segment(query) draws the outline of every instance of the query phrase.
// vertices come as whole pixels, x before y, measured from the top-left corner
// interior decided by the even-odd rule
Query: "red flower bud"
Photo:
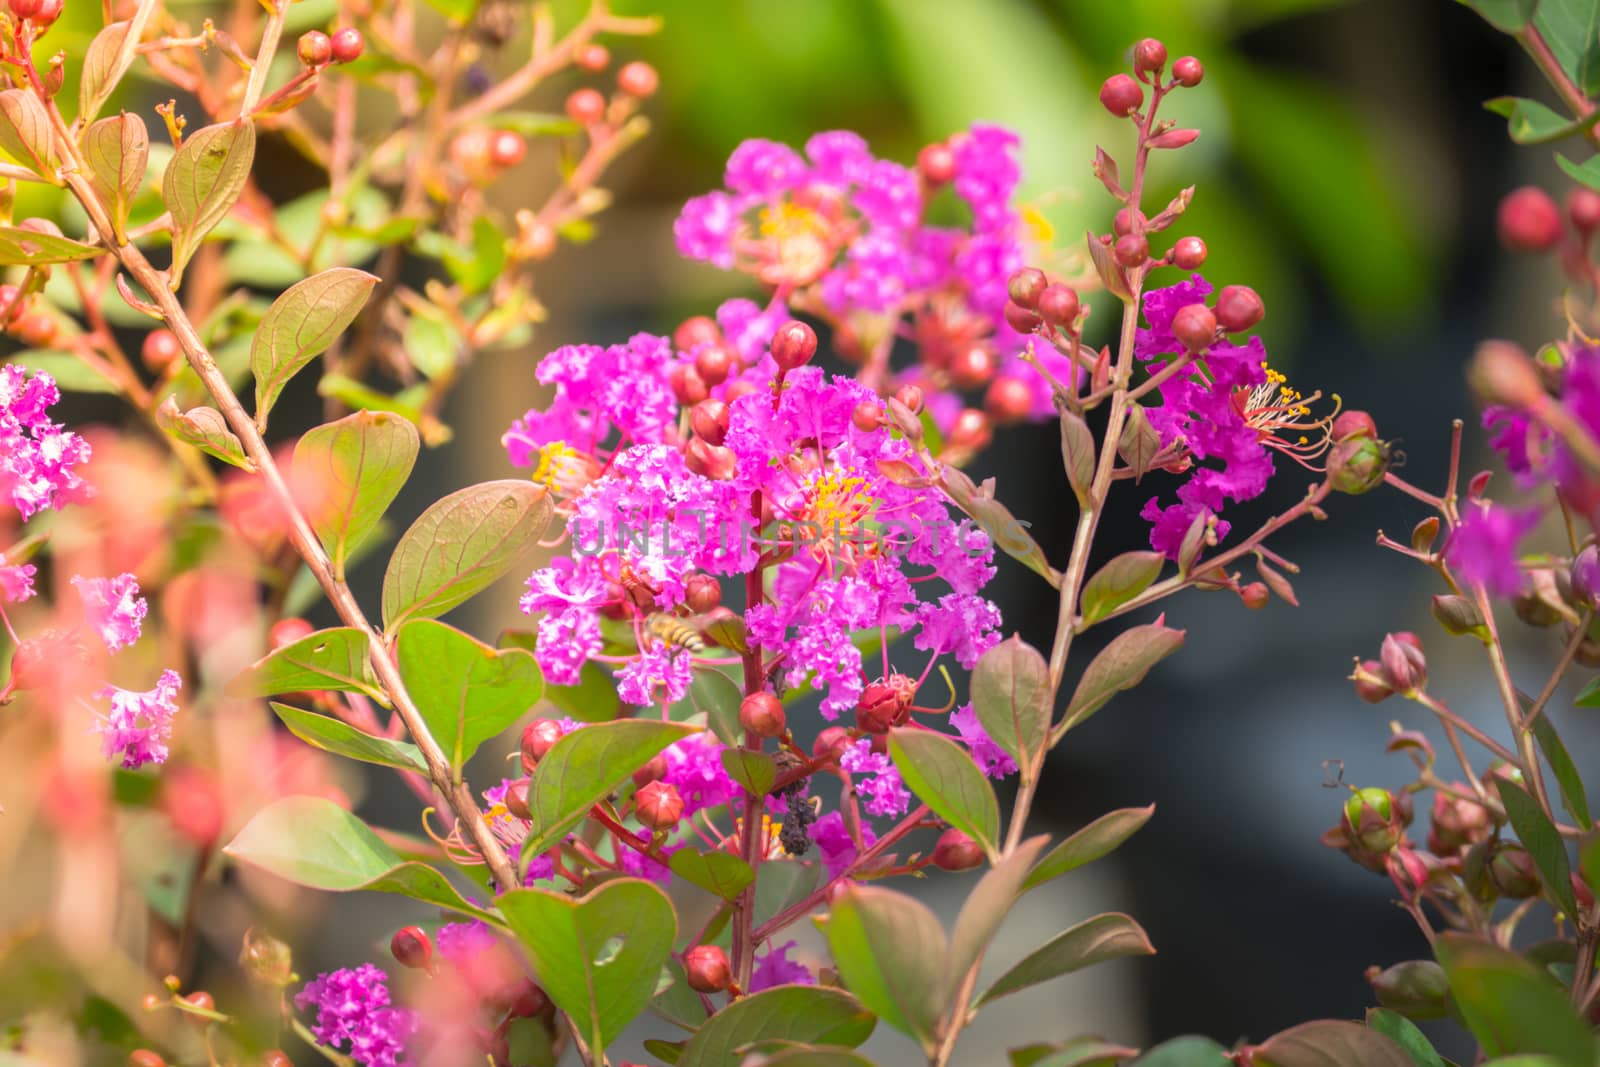
[[[963,832],[951,827],[941,835],[935,846],[932,857],[934,865],[945,871],[958,872],[972,869],[981,865],[984,860],[984,852],[977,842]]]
[[[1387,444],[1372,437],[1357,435],[1337,441],[1329,452],[1326,467],[1332,487],[1341,493],[1357,495],[1367,492],[1381,484],[1390,467],[1391,449]]]
[[[1529,408],[1541,402],[1546,394],[1538,372],[1532,360],[1521,347],[1512,342],[1497,340],[1488,340],[1480,343],[1468,368],[1468,380],[1473,389],[1483,400],[1516,408]]]
[[[144,364],[153,373],[164,374],[170,366],[182,359],[183,355],[181,345],[173,331],[161,328],[149,332],[144,339],[141,349],[141,357]]]
[[[694,366],[701,379],[709,386],[716,386],[725,381],[738,365],[737,355],[730,347],[719,344],[702,347],[696,354]]]
[[[129,1067],[167,1067],[167,1061],[158,1053],[152,1050],[140,1048],[134,1050],[129,1054],[128,1061]]]
[[[707,444],[718,446],[722,445],[727,433],[729,422],[729,409],[727,403],[714,399],[705,399],[691,409],[690,424],[696,436],[705,440]]]
[[[392,955],[402,966],[413,969],[426,970],[430,966],[433,949],[431,941],[426,932],[415,926],[408,926],[396,932],[392,937],[390,947]]]
[[[732,478],[737,469],[737,457],[731,449],[712,445],[702,438],[696,437],[691,440],[685,450],[685,463],[690,470],[712,480],[726,480]]]
[[[1149,241],[1143,234],[1127,234],[1117,239],[1113,247],[1113,257],[1120,266],[1131,269],[1145,262],[1149,253]]]
[[[565,113],[574,121],[585,127],[596,125],[605,117],[606,101],[602,94],[593,88],[584,88],[575,91],[568,96],[565,102]]]
[[[1166,64],[1167,52],[1165,45],[1159,40],[1152,38],[1145,38],[1135,45],[1133,55],[1135,68],[1140,71],[1150,73],[1159,71]]]
[[[863,401],[856,406],[852,413],[852,422],[855,428],[865,433],[870,433],[879,429],[883,421],[883,407],[881,403],[868,401]]]
[[[723,949],[713,945],[699,945],[684,953],[683,961],[688,983],[692,990],[703,993],[715,993],[726,989],[732,980],[732,974],[728,959]]]
[[[634,814],[641,824],[652,829],[662,831],[669,830],[676,826],[683,814],[684,802],[676,786],[658,779],[637,789],[634,798]]]
[[[544,990],[531,979],[524,977],[515,988],[508,1009],[508,1015],[514,1018],[534,1018],[544,1013],[552,1005]]]
[[[1145,217],[1142,212],[1132,208],[1124,207],[1116,212],[1113,219],[1113,233],[1118,237],[1127,235],[1131,233],[1143,231],[1146,221]]]
[[[1493,829],[1493,822],[1487,809],[1480,803],[1438,791],[1434,793],[1427,846],[1436,855],[1447,857],[1488,839]],[[1463,793],[1471,792],[1465,783],[1452,784]]]
[[[979,388],[993,378],[997,365],[997,360],[993,352],[982,344],[974,344],[965,348],[952,360],[949,370],[952,381],[959,389],[967,390]]]
[[[18,20],[29,20],[38,15],[42,6],[42,0],[9,0],[9,8],[11,12]]]
[[[786,728],[786,716],[782,705],[776,696],[767,692],[760,692],[746,696],[742,701],[739,710],[739,721],[745,730],[762,738],[772,738],[780,736]]]
[[[1175,61],[1173,65],[1173,75],[1177,84],[1191,88],[1197,86],[1202,80],[1204,71],[1201,62],[1193,56],[1186,56]]]
[[[274,623],[269,632],[269,644],[272,650],[277,650],[302,639],[314,633],[315,629],[311,623],[301,618],[290,617],[281,619]]]
[[[1048,283],[1046,276],[1042,271],[1032,267],[1019,270],[1013,273],[1008,280],[1008,296],[1011,302],[1023,308],[1031,310],[1036,309],[1040,298]]]
[[[524,159],[527,145],[521,136],[510,130],[499,130],[492,135],[489,145],[489,159],[496,168],[505,169],[515,166]]]
[[[625,94],[641,99],[653,96],[659,86],[659,75],[653,66],[643,61],[633,61],[623,66],[618,73],[618,87]]]
[[[292,1059],[281,1049],[274,1048],[264,1053],[261,1060],[261,1067],[294,1067]]]
[[[1535,186],[1523,186],[1507,194],[1500,203],[1497,215],[1498,230],[1501,241],[1510,250],[1516,252],[1539,252],[1551,249],[1559,242],[1562,230],[1562,219],[1557,206],[1548,194]]]
[[[519,819],[531,819],[532,815],[528,800],[528,789],[531,782],[530,778],[522,778],[507,784],[503,798],[503,802],[508,812],[513,816]]]
[[[1521,845],[1509,842],[1502,842],[1489,861],[1487,871],[1489,880],[1500,893],[1509,899],[1526,899],[1534,896],[1539,892],[1541,883],[1538,868],[1528,851]]]
[[[1571,567],[1570,582],[1572,593],[1577,600],[1592,608],[1600,608],[1600,548],[1592,544],[1582,549],[1574,559]]]
[[[909,384],[900,387],[895,394],[895,398],[910,411],[914,414],[918,414],[922,411],[924,404],[924,392],[919,386]]]
[[[985,410],[997,425],[1007,426],[1022,422],[1031,414],[1033,405],[1033,394],[1027,383],[1015,377],[1005,376],[996,379],[991,384],[985,398]]]
[[[704,315],[689,318],[680,323],[673,335],[674,346],[681,351],[692,351],[697,345],[715,343],[722,341],[722,334],[720,328],[714,320]]]
[[[773,359],[780,369],[785,372],[796,369],[810,362],[817,350],[817,338],[811,327],[797,320],[790,320],[779,328],[770,345],[770,351]]]
[[[1377,659],[1358,662],[1356,669],[1350,677],[1354,683],[1358,697],[1367,703],[1378,703],[1393,695],[1394,689],[1388,683],[1383,665]]]
[[[691,363],[676,363],[668,371],[668,381],[679,404],[689,408],[708,397],[708,389],[705,382]]]
[[[328,35],[316,30],[311,30],[301,35],[297,43],[297,54],[302,64],[313,69],[322,67],[330,62],[332,55],[332,44]]]
[[[1018,333],[1026,335],[1038,330],[1043,324],[1041,317],[1034,311],[1014,303],[1007,302],[1002,313],[1008,325]]]
[[[577,49],[574,54],[574,63],[582,69],[591,72],[597,72],[604,69],[609,64],[610,58],[609,51],[602,45],[595,43],[588,43]]]
[[[1252,582],[1244,586],[1240,591],[1241,600],[1246,607],[1252,610],[1258,610],[1267,606],[1270,600],[1270,592],[1267,586],[1261,582]]]
[[[837,726],[829,726],[820,731],[813,745],[812,752],[813,760],[819,763],[835,763],[850,745],[849,731]]]
[[[1566,203],[1568,217],[1575,229],[1586,236],[1600,227],[1600,193],[1585,187],[1577,187],[1569,193]]]
[[[721,604],[721,584],[715,577],[705,574],[695,574],[688,579],[685,586],[685,598],[690,610],[697,614],[703,614],[711,611]]]
[[[1367,412],[1359,410],[1349,410],[1340,413],[1335,419],[1330,430],[1333,440],[1340,441],[1355,437],[1377,438],[1375,422]]]
[[[1173,264],[1181,269],[1191,271],[1198,270],[1206,260],[1208,248],[1200,237],[1186,236],[1178,240],[1173,246],[1172,257]]]
[[[1219,325],[1229,333],[1241,332],[1252,328],[1264,318],[1264,306],[1258,294],[1249,286],[1231,285],[1223,288],[1218,294],[1215,313]]]
[[[1388,682],[1395,690],[1404,693],[1415,691],[1425,687],[1427,678],[1426,661],[1419,641],[1414,634],[1407,632],[1388,633],[1382,644],[1379,656]]]
[[[1081,309],[1079,297],[1075,290],[1058,282],[1047,286],[1038,297],[1038,312],[1051,327],[1069,329],[1075,321]]]
[[[993,433],[989,418],[984,412],[974,408],[965,408],[957,416],[951,427],[947,442],[951,448],[966,452],[977,452],[985,448],[992,442]]]
[[[358,59],[364,51],[364,38],[358,30],[347,27],[336,32],[331,39],[331,60],[336,63],[347,63]]]
[[[207,772],[188,766],[172,767],[162,776],[161,807],[176,833],[200,848],[209,849],[221,834],[226,819],[226,805],[217,781]]]
[[[1216,340],[1217,320],[1215,314],[1203,304],[1186,305],[1176,313],[1172,321],[1173,334],[1190,352],[1201,353]]]
[[[1125,117],[1136,111],[1143,102],[1143,91],[1133,77],[1127,74],[1117,74],[1106,79],[1099,92],[1099,99],[1103,106],[1115,117]]]
[[[545,718],[538,718],[527,724],[523,729],[520,742],[521,761],[525,772],[531,774],[538,763],[560,738],[562,734],[560,725],[556,721]]]
[[[664,755],[658,754],[633,774],[632,778],[636,787],[642,787],[663,778],[668,769],[667,761]]]
[[[1364,850],[1375,853],[1386,853],[1403,839],[1402,827],[1395,811],[1394,799],[1388,791],[1380,788],[1368,788],[1354,791],[1345,804],[1344,815],[1346,834],[1352,843]]]
[[[917,159],[917,169],[920,176],[931,185],[941,185],[950,181],[954,175],[955,165],[954,154],[949,145],[942,143],[935,143],[925,146],[919,153]]]

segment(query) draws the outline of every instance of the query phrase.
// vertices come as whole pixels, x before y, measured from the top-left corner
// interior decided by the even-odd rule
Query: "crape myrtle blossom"
[[[101,735],[105,756],[109,759],[120,758],[124,769],[136,769],[149,763],[160,764],[167,760],[173,718],[177,711],[176,696],[182,684],[178,673],[170,669],[163,671],[154,689],[142,694],[107,685],[99,695],[110,700],[111,710],[96,723],[95,730]]]
[[[15,603],[19,603],[32,597],[35,593],[33,584],[37,571],[33,564],[0,565],[0,600]]]
[[[139,594],[139,586],[135,575],[125,573],[113,578],[86,578],[76,575],[70,580],[82,601],[85,623],[94,630],[112,653],[139,640],[143,620],[148,612],[148,603]]]
[[[1492,595],[1511,597],[1523,592],[1527,585],[1527,577],[1518,562],[1520,541],[1539,523],[1540,514],[1537,508],[1521,510],[1484,503],[1469,507],[1460,524],[1454,529],[1445,548],[1446,560],[1462,580],[1473,584],[1481,583]]]
[[[316,1018],[310,1028],[318,1041],[349,1056],[364,1067],[394,1067],[404,1056],[406,1039],[418,1029],[418,1019],[412,1012],[392,1006],[386,975],[371,963],[355,968],[347,968],[321,974],[302,989],[294,998],[295,1006],[302,1011],[315,1010]]]
[[[40,510],[56,508],[88,496],[92,490],[75,469],[89,459],[90,448],[82,438],[49,419],[47,410],[59,401],[59,391],[52,377],[45,372],[30,373],[14,363],[0,367],[0,503],[10,503],[25,521]]]

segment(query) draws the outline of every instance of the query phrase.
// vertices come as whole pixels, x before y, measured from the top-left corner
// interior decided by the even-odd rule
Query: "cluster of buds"
[[[1387,634],[1381,646],[1379,659],[1358,661],[1351,676],[1359,697],[1370,703],[1377,703],[1396,693],[1408,696],[1425,689],[1427,679],[1427,664],[1420,640],[1415,633],[1403,631]]]

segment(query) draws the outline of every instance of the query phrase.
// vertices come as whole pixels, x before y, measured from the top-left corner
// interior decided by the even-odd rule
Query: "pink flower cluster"
[[[317,1016],[310,1029],[318,1041],[349,1056],[364,1067],[395,1067],[404,1055],[406,1040],[417,1028],[418,1020],[412,1012],[392,1006],[386,975],[371,963],[355,968],[346,968],[321,974],[306,985],[294,998],[295,1006],[302,1011],[315,1009]]]
[[[0,367],[0,500],[16,508],[24,521],[42,509],[57,508],[88,495],[90,490],[75,468],[89,459],[90,449],[85,440],[49,419],[48,409],[60,400],[54,379],[43,371],[30,376],[25,369],[12,363]]]

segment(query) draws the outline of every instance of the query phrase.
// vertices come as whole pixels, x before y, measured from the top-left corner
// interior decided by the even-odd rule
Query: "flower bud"
[[[521,762],[525,772],[531,774],[538,763],[562,736],[561,727],[555,720],[539,718],[533,720],[524,727],[520,741]]]
[[[525,820],[533,818],[529,802],[528,791],[531,780],[525,777],[520,779],[507,783],[503,798],[503,802],[508,812],[516,818]]]
[[[1130,207],[1124,207],[1116,212],[1113,218],[1113,232],[1115,236],[1119,237],[1143,230],[1147,221],[1142,212]]]
[[[864,433],[870,433],[877,430],[882,426],[883,418],[883,404],[870,401],[863,401],[856,406],[852,413],[852,423],[856,429]]]
[[[996,424],[1003,426],[1015,425],[1027,419],[1033,409],[1033,394],[1027,383],[1013,376],[1003,376],[995,379],[990,385],[984,400],[985,410]]]
[[[916,166],[919,175],[930,185],[936,186],[945,184],[953,179],[955,170],[954,154],[949,145],[945,143],[933,143],[922,148],[918,155]]]
[[[959,829],[950,828],[941,835],[935,846],[932,858],[934,865],[945,871],[957,872],[974,869],[984,862],[984,852],[977,842]]]
[[[865,687],[857,706],[857,727],[866,733],[875,735],[886,734],[891,728],[902,723],[909,715],[898,691],[885,682],[874,682]]]
[[[1236,333],[1251,329],[1264,318],[1264,305],[1258,294],[1251,287],[1240,285],[1225,286],[1218,294],[1215,312],[1218,323],[1226,332]]]
[[[210,773],[191,766],[170,767],[161,780],[160,807],[176,833],[203,850],[208,850],[220,836],[226,819],[226,806],[219,784]]]
[[[338,30],[330,40],[331,60],[336,63],[345,63],[352,62],[360,57],[364,49],[364,39],[361,33],[353,27]]]
[[[1436,1019],[1446,1016],[1449,993],[1449,981],[1442,968],[1433,960],[1417,960],[1399,963],[1381,971],[1374,967],[1369,969],[1365,976],[1382,1006],[1414,1020]]]
[[[244,933],[238,962],[250,978],[262,984],[281,988],[290,984],[295,978],[292,966],[292,951],[285,942],[250,927]]]
[[[1174,78],[1177,84],[1191,88],[1197,86],[1202,80],[1204,71],[1201,63],[1196,57],[1186,56],[1175,61],[1172,68]]]
[[[420,970],[427,970],[431,963],[433,948],[430,938],[420,927],[409,926],[399,930],[392,936],[390,950],[395,959],[404,967]]]
[[[676,349],[686,352],[692,351],[697,345],[719,343],[723,340],[720,328],[714,320],[704,315],[689,318],[680,323],[673,333],[673,342]]]
[[[797,320],[791,320],[780,327],[774,336],[770,346],[772,358],[782,372],[794,370],[809,363],[816,353],[818,341],[814,331],[806,324]]]
[[[128,1059],[128,1067],[167,1067],[167,1061],[158,1053],[149,1049],[140,1048],[130,1052]]]
[[[690,424],[695,435],[714,446],[722,445],[727,433],[729,422],[729,409],[727,403],[714,399],[706,399],[695,405],[691,411]]]
[[[636,787],[642,787],[652,782],[662,779],[668,770],[668,763],[664,755],[658,754],[633,774],[632,779]]]
[[[1370,787],[1353,792],[1344,807],[1344,825],[1349,841],[1360,848],[1373,853],[1386,853],[1397,845],[1402,838],[1402,828],[1396,815],[1393,796],[1385,789]]]
[[[992,442],[993,432],[988,416],[983,412],[975,408],[965,408],[957,416],[951,427],[947,440],[948,445],[953,449],[965,452],[977,452],[983,450]]]
[[[601,93],[591,88],[584,88],[575,91],[566,98],[564,109],[569,118],[585,127],[594,126],[602,121],[606,109],[606,101]]]
[[[1029,267],[1014,272],[1008,280],[1007,290],[1010,301],[1020,307],[1030,310],[1036,310],[1040,299],[1048,284],[1045,274],[1038,269]]]
[[[780,736],[786,728],[786,716],[782,705],[776,696],[767,692],[758,692],[745,697],[740,704],[739,713],[740,724],[746,731],[762,738],[772,738]]]
[[[1541,189],[1534,186],[1523,186],[1507,194],[1499,204],[1497,215],[1497,229],[1502,242],[1510,251],[1529,253],[1546,251],[1552,248],[1560,241],[1562,230],[1561,214],[1552,198]]]
[[[1328,453],[1326,470],[1332,487],[1337,491],[1350,495],[1361,495],[1382,484],[1390,465],[1391,453],[1387,444],[1371,437],[1355,436],[1336,442]]]
[[[668,381],[679,404],[685,407],[691,407],[708,398],[708,390],[705,382],[691,363],[676,363],[668,371]]]
[[[1149,247],[1148,239],[1143,234],[1127,234],[1117,239],[1113,247],[1113,258],[1121,266],[1130,270],[1142,264],[1148,259]]]
[[[1414,900],[1426,887],[1432,869],[1429,862],[1438,863],[1431,857],[1425,857],[1403,842],[1399,847],[1388,853],[1386,868],[1390,878],[1404,899]]]
[[[12,15],[21,20],[29,20],[38,15],[42,6],[42,0],[9,0],[9,9]]]
[[[187,1003],[204,1012],[216,1012],[215,1001],[210,992],[202,991],[195,991],[181,998]],[[201,1029],[209,1027],[214,1021],[205,1015],[194,1013],[186,1013],[187,1021]]]
[[[813,760],[818,763],[835,763],[850,745],[849,733],[843,727],[831,726],[820,731],[813,745],[812,752]]]
[[[151,330],[145,337],[141,349],[141,358],[147,369],[156,374],[163,374],[174,364],[183,358],[182,346],[174,333],[166,328]]]
[[[1206,261],[1208,250],[1206,244],[1200,237],[1186,236],[1178,240],[1173,246],[1172,259],[1173,264],[1181,269],[1189,271],[1198,270]]]
[[[296,617],[282,618],[274,623],[269,631],[269,644],[272,650],[277,650],[311,635],[315,630],[312,624],[306,620]]]
[[[1135,45],[1133,53],[1134,67],[1141,72],[1153,73],[1158,71],[1165,65],[1167,57],[1167,49],[1160,40],[1153,38],[1145,38]]]
[[[1432,804],[1428,845],[1430,851],[1442,857],[1448,857],[1487,839],[1493,830],[1493,823],[1488,811],[1480,803],[1436,790]],[[1464,793],[1469,792],[1465,783],[1452,783],[1452,787]]]
[[[524,977],[515,988],[507,1012],[512,1018],[533,1018],[539,1016],[548,1010],[551,1004],[547,995],[541,987],[531,979]]]
[[[711,445],[701,437],[692,438],[685,450],[685,463],[690,470],[712,480],[728,480],[734,476],[737,466],[737,455],[729,448]]]
[[[721,602],[721,584],[714,576],[698,573],[689,577],[685,584],[685,600],[691,611],[697,614],[704,614],[718,607]]]
[[[696,354],[694,364],[697,373],[708,386],[716,386],[725,381],[738,365],[737,355],[729,347],[719,344],[704,346]]]
[[[507,169],[520,163],[526,155],[526,144],[521,136],[510,130],[500,130],[493,133],[489,143],[489,160],[496,168]]]
[[[1566,203],[1568,217],[1575,229],[1585,236],[1592,234],[1600,225],[1600,193],[1588,188],[1580,186],[1575,188],[1569,193]]]
[[[714,945],[699,945],[684,953],[683,961],[688,983],[692,990],[703,993],[715,993],[726,989],[733,978],[728,959],[723,949]]]
[[[962,349],[950,362],[949,371],[952,382],[958,389],[969,390],[978,388],[986,384],[994,375],[998,361],[993,352],[984,344],[972,344]]]
[[[924,405],[924,392],[919,386],[909,384],[900,387],[895,394],[895,399],[913,414],[920,414]]]
[[[1397,692],[1408,693],[1425,688],[1427,676],[1426,662],[1419,639],[1411,632],[1397,632],[1386,635],[1380,650],[1380,657],[1388,682]]]
[[[1039,329],[1043,324],[1041,316],[1034,311],[1014,303],[1007,302],[1003,310],[1003,315],[1008,325],[1016,332],[1024,335],[1032,333]]]
[[[641,824],[654,830],[666,831],[676,826],[683,814],[684,802],[677,787],[660,779],[637,789],[634,798],[634,814]]]
[[[625,94],[641,99],[653,96],[659,87],[659,75],[653,66],[643,61],[633,61],[623,66],[618,73],[618,87]]]
[[[610,55],[605,46],[592,42],[579,47],[574,54],[574,62],[580,68],[591,73],[603,70],[610,63]]]
[[[1358,663],[1350,678],[1354,682],[1358,697],[1369,703],[1378,703],[1392,695],[1394,691],[1386,680],[1386,672],[1382,664],[1375,660],[1366,660]]]
[[[1367,412],[1359,410],[1349,410],[1340,413],[1335,419],[1331,427],[1331,437],[1335,442],[1358,436],[1376,438],[1377,434],[1375,422]]]
[[[1213,312],[1203,304],[1196,303],[1180,308],[1172,319],[1172,331],[1175,338],[1185,345],[1186,349],[1197,354],[1202,352],[1216,340],[1217,321]]]
[[[1480,342],[1468,368],[1468,380],[1475,392],[1485,401],[1521,409],[1530,408],[1541,402],[1545,396],[1545,390],[1533,361],[1521,347],[1511,342],[1496,340]]]
[[[1537,867],[1528,851],[1522,845],[1511,842],[1502,842],[1491,857],[1487,867],[1487,873],[1490,883],[1504,896],[1510,899],[1526,899],[1537,895],[1541,885]]]
[[[1262,582],[1252,582],[1244,586],[1240,591],[1240,597],[1245,607],[1254,610],[1259,610],[1267,606],[1270,601],[1270,592],[1267,586]]]
[[[1138,83],[1129,74],[1117,74],[1106,79],[1099,92],[1099,100],[1109,113],[1116,117],[1125,117],[1135,112],[1143,102],[1143,92]]]
[[[1078,294],[1074,289],[1059,283],[1049,284],[1040,294],[1037,305],[1037,310],[1045,322],[1055,328],[1068,329],[1073,325],[1079,314],[1081,306]]]
[[[1591,608],[1600,608],[1600,547],[1590,544],[1581,550],[1574,559],[1571,566],[1570,583],[1573,596],[1580,602]]]
[[[297,43],[297,55],[304,66],[315,69],[327,65],[332,59],[332,44],[328,35],[316,30],[311,30],[301,35]]]

